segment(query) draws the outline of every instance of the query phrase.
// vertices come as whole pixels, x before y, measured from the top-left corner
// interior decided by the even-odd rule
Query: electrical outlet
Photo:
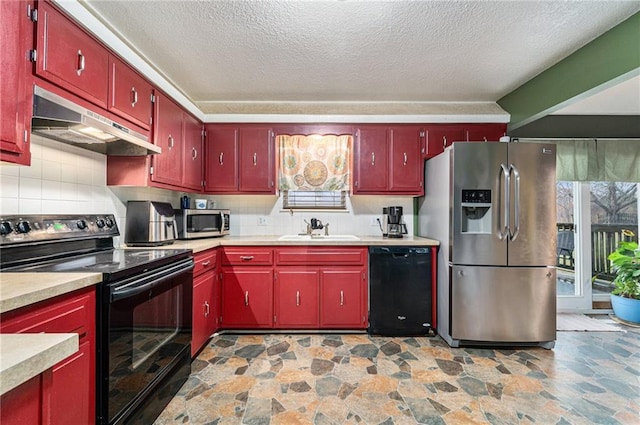
[[[374,216],[371,216],[370,219],[370,226],[378,226],[378,217]]]
[[[268,217],[266,216],[258,216],[258,225],[260,226],[264,226],[268,225]]]

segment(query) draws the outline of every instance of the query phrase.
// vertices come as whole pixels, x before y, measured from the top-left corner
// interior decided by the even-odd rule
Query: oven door
[[[193,270],[193,259],[189,259],[158,269],[154,269],[137,276],[104,285],[101,306],[98,352],[99,362],[98,406],[100,423],[111,424],[125,423],[138,414],[137,409],[148,404],[148,398],[156,397],[164,379],[178,369],[185,370],[183,363],[189,359],[191,336],[191,317]]]

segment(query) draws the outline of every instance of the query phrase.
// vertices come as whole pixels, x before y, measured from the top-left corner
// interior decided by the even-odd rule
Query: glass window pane
[[[580,295],[581,289],[575,285],[575,235],[574,231],[575,227],[574,216],[574,183],[566,181],[557,181],[557,188],[557,259],[556,263],[557,267],[557,296],[576,296]]]

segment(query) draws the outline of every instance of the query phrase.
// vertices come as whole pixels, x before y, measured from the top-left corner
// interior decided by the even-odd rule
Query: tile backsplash
[[[179,198],[185,193],[153,188],[129,187],[107,187],[106,182],[106,156],[69,145],[32,135],[32,165],[28,167],[0,164],[0,215],[33,214],[93,214],[110,213],[116,216],[119,228],[123,233],[127,200],[138,200],[147,199],[171,203],[175,207],[179,207]],[[347,199],[348,211],[344,212],[319,211],[313,212],[282,211],[282,200],[275,195],[203,195],[187,194],[191,197],[215,200],[217,207],[231,209],[231,235],[274,235],[298,233],[305,230],[304,220],[313,217],[330,224],[330,233],[337,234],[379,235],[380,231],[375,218],[381,218],[382,206],[403,205],[408,234],[413,234],[413,199],[409,197],[353,196]]]

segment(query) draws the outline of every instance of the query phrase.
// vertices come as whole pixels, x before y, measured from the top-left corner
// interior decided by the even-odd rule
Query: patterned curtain
[[[280,154],[280,177],[279,186],[280,190],[303,191],[348,191],[350,181],[352,135],[280,135],[277,140]]]

